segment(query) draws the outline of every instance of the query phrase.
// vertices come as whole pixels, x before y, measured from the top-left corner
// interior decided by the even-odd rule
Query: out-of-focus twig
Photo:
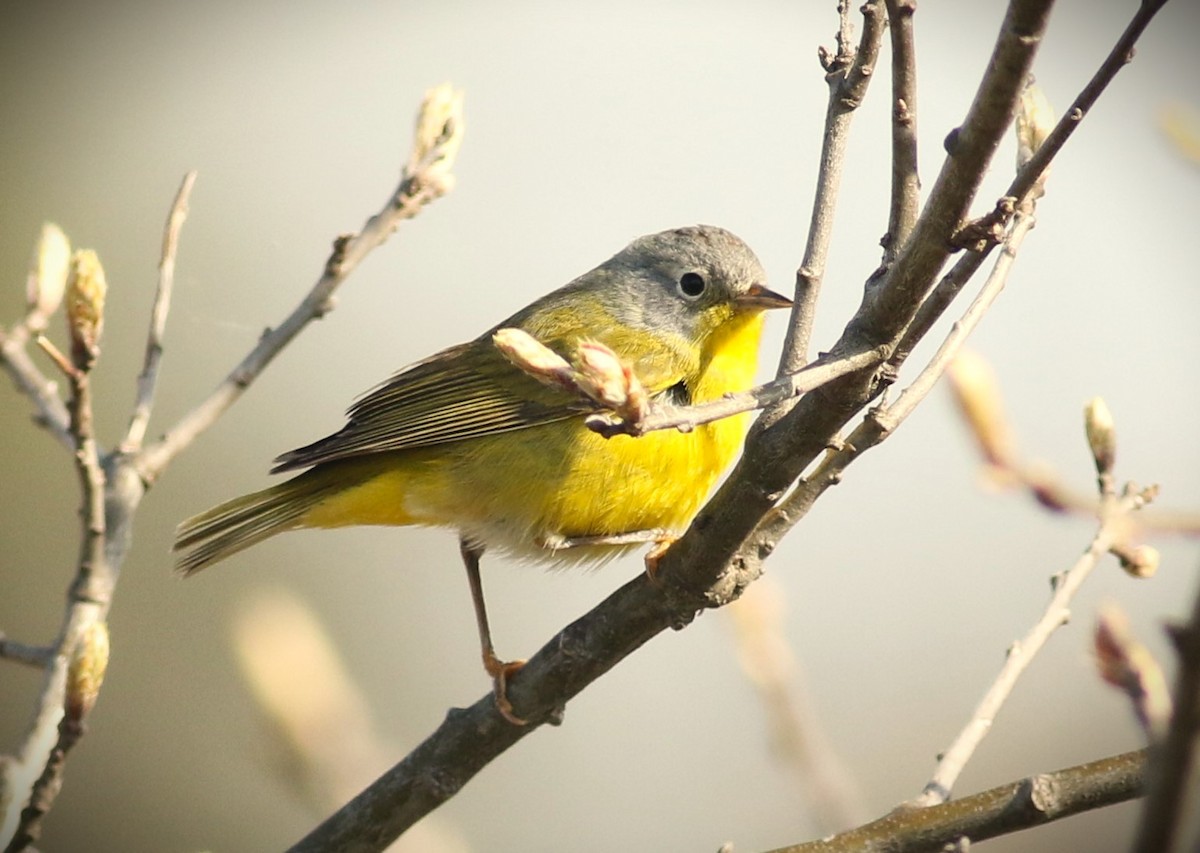
[[[764,577],[727,609],[731,619],[741,668],[758,693],[766,713],[772,743],[778,755],[794,770],[818,831],[823,834],[844,830],[866,820],[867,814],[861,795],[848,770],[830,744],[809,699],[796,658],[783,633],[781,621],[783,612],[782,589],[771,577]]]
[[[332,640],[312,609],[288,592],[276,590],[254,593],[238,608],[233,627],[233,642],[242,673],[273,737],[270,755],[279,778],[319,816],[338,806],[385,767],[395,749],[378,734],[365,696],[352,678]],[[466,841],[444,821],[432,816],[390,848],[395,853],[467,853]]]
[[[1196,757],[1200,750],[1200,625],[1200,591],[1198,591],[1188,622],[1173,629],[1171,633],[1180,660],[1174,688],[1174,710],[1165,735],[1159,745],[1152,750],[1147,789],[1147,799],[1140,818],[1132,853],[1163,853],[1184,849],[1178,846],[1181,827],[1187,815],[1188,803],[1194,808],[1197,802]]]
[[[1163,671],[1148,649],[1135,638],[1125,612],[1113,603],[1102,607],[1097,615],[1093,644],[1098,670],[1103,680],[1125,693],[1129,699],[1138,720],[1152,745],[1160,742],[1171,717],[1172,703]]]

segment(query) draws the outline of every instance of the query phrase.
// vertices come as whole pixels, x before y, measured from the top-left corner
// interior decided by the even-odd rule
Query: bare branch
[[[808,360],[809,340],[815,308],[824,274],[851,121],[873,76],[884,29],[884,20],[879,0],[869,0],[862,5],[863,27],[857,51],[850,49],[850,3],[841,4],[837,54],[830,58],[823,49],[821,57],[829,87],[829,97],[822,139],[822,150],[804,258],[796,273],[796,297],[789,328],[777,375],[782,376],[795,372]]]
[[[1135,14],[1104,61],[1033,156],[1019,172],[1005,195],[1021,199],[1032,189],[1059,151],[1076,129],[1086,114],[1122,68],[1132,60],[1136,43],[1157,12],[1165,5],[1166,0],[1141,0]]]
[[[963,839],[975,842],[1038,826],[1083,812],[1130,800],[1142,793],[1145,782],[1146,753],[1143,749],[1049,773],[1041,774],[930,808],[899,808],[871,823],[832,837],[778,849],[771,853],[856,853],[867,850],[885,850],[889,853],[926,853],[945,850]]]
[[[74,440],[70,432],[70,417],[65,404],[59,395],[57,385],[43,374],[29,357],[26,348],[30,335],[28,327],[22,322],[9,333],[0,328],[0,362],[18,387],[33,403],[37,413],[35,417],[36,422],[45,428],[67,449],[74,450]]]
[[[417,215],[425,206],[448,192],[454,182],[450,170],[462,138],[463,126],[460,95],[453,92],[448,85],[429,91],[419,113],[413,148],[399,184],[380,211],[368,219],[359,233],[338,238],[317,283],[281,325],[263,335],[257,344],[207,399],[176,423],[161,440],[144,448],[137,462],[143,481],[153,483],[172,459],[218,419],[237,399],[289,342],[312,320],[322,317],[332,309],[332,294],[369,253],[384,242],[402,222]]]
[[[1140,817],[1133,853],[1155,853],[1172,850],[1189,804],[1197,802],[1193,791],[1189,793],[1200,736],[1200,728],[1196,724],[1200,717],[1200,594],[1198,592],[1188,624],[1175,629],[1172,633],[1180,663],[1174,690],[1174,710],[1165,738],[1152,750],[1146,803]]]
[[[40,669],[46,666],[49,662],[53,653],[51,648],[43,646],[31,646],[11,640],[0,633],[0,658],[32,666]]]
[[[798,371],[744,392],[728,394],[717,400],[685,407],[675,407],[652,405],[649,413],[634,422],[613,419],[605,415],[590,416],[586,423],[591,429],[607,437],[623,434],[640,435],[656,430],[671,429],[689,431],[700,425],[745,412],[769,407],[802,395],[838,378],[880,364],[885,354],[882,350],[868,350],[833,359],[824,357]]]
[[[979,744],[991,728],[997,714],[1009,696],[1017,681],[1056,629],[1067,622],[1070,612],[1069,605],[1082,584],[1099,562],[1126,533],[1126,515],[1141,508],[1148,501],[1145,492],[1135,492],[1112,500],[1089,547],[1072,567],[1054,577],[1052,585],[1053,595],[1042,615],[1025,636],[1010,647],[1003,667],[977,707],[968,724],[942,756],[934,773],[921,795],[914,800],[914,805],[925,806],[943,803],[949,798],[959,775]]]
[[[777,544],[806,514],[824,491],[841,481],[846,468],[858,457],[890,436],[928,394],[1007,283],[1013,261],[1025,237],[1035,224],[1031,211],[1017,218],[1001,255],[973,303],[954,326],[930,361],[913,382],[891,404],[871,410],[861,424],[843,441],[836,442],[812,474],[806,477],[770,512],[765,516],[739,553],[739,558],[747,563],[758,563],[773,551]]]
[[[137,394],[133,414],[121,448],[123,452],[133,452],[141,448],[151,414],[163,349],[163,338],[172,295],[179,235],[188,213],[188,201],[197,176],[196,171],[189,171],[184,177],[173,203],[164,230],[162,250],[159,266],[159,278],[147,340],[143,369],[138,378]]]
[[[1033,154],[1021,167],[1003,197],[1020,200],[1036,193],[1037,185],[1043,180],[1051,162],[1099,97],[1133,55],[1136,42],[1152,18],[1165,4],[1166,0],[1151,0],[1140,4],[1138,10],[1101,65],[1050,133]],[[965,254],[923,303],[889,363],[895,367],[903,362],[916,344],[945,310],[980,264],[995,242],[984,245]]]
[[[888,231],[885,243],[884,269],[890,266],[910,235],[918,217],[920,184],[917,155],[917,93],[913,18],[916,11],[916,0],[888,0],[887,5],[892,51],[892,176]]]
[[[71,368],[70,429],[76,449],[74,456],[81,489],[82,544],[76,576],[70,589],[63,627],[48,656],[45,680],[33,714],[33,720],[14,761],[5,770],[1,800],[29,803],[14,825],[15,809],[11,810],[0,829],[0,843],[9,838],[5,853],[22,850],[39,837],[42,819],[52,806],[62,783],[66,751],[82,736],[85,712],[68,721],[63,714],[66,691],[67,671],[72,653],[94,624],[103,622],[109,608],[118,570],[107,558],[106,480],[94,433],[90,373],[76,366]]]

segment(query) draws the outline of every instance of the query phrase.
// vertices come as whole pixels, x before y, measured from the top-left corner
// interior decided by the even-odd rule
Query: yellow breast
[[[689,522],[738,451],[748,426],[749,415],[739,415],[699,426],[689,434],[666,429],[638,437],[603,438],[575,419],[414,451],[406,451],[377,460],[378,472],[357,488],[349,488],[306,520],[306,526],[335,526],[341,524],[417,524],[452,527],[488,546],[535,559],[554,557],[571,561],[603,558],[615,552],[610,548],[553,553],[543,546],[556,541],[655,530],[678,532]],[[731,319],[718,330],[691,390],[696,403],[748,388],[753,382],[763,318],[758,314]]]

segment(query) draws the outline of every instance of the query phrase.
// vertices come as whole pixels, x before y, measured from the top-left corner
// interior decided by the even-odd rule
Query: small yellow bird
[[[186,576],[284,530],[362,525],[427,525],[457,529],[474,602],[485,668],[493,678],[500,711],[517,723],[505,696],[506,679],[521,663],[500,661],[492,648],[479,573],[479,558],[487,547],[528,559],[576,562],[601,560],[643,542],[667,540],[686,526],[740,447],[748,424],[748,413],[704,424],[691,431],[661,430],[639,436],[602,437],[585,424],[585,418],[602,410],[600,404],[543,383],[509,361],[492,340],[498,329],[515,328],[569,360],[584,341],[608,347],[633,373],[652,400],[677,405],[700,403],[749,388],[754,378],[764,310],[791,306],[791,300],[764,287],[765,271],[748,245],[725,229],[697,225],[640,237],[600,266],[538,300],[474,340],[445,350],[402,370],[353,405],[340,432],[279,457],[272,472],[309,469],[279,485],[223,503],[180,524],[175,534],[179,569]]]

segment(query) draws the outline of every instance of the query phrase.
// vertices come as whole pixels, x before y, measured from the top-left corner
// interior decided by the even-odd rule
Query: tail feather
[[[189,576],[210,565],[281,532],[298,527],[303,516],[335,489],[333,484],[304,474],[285,483],[228,501],[180,523],[177,528],[173,550],[179,553],[175,569],[185,576]]]

